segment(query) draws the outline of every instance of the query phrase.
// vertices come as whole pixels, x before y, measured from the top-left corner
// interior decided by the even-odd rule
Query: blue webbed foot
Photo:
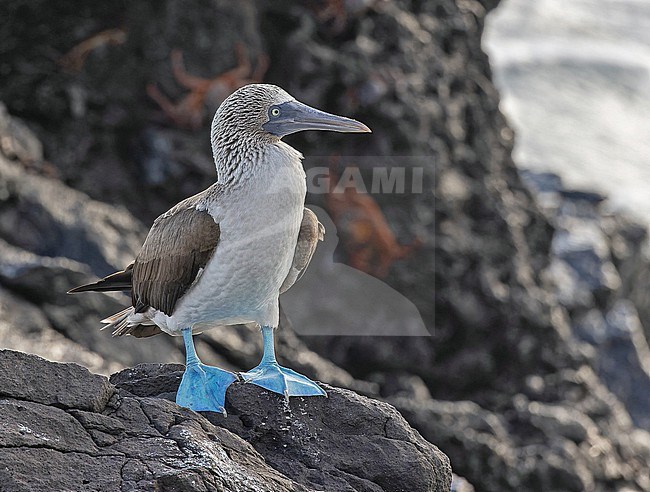
[[[298,373],[288,368],[283,367],[275,362],[263,362],[261,364],[249,371],[241,374],[244,380],[276,393],[282,394],[286,397],[293,396],[327,396],[326,392],[317,384],[305,376]]]
[[[264,326],[261,329],[264,339],[264,352],[262,360],[259,365],[247,372],[241,374],[242,378],[246,381],[254,384],[271,391],[284,395],[285,397],[294,396],[327,396],[326,392],[316,383],[312,381],[307,377],[287,368],[280,366],[275,359],[274,338],[274,332],[272,327]]]
[[[190,328],[182,330],[186,353],[186,368],[176,396],[176,404],[197,411],[211,411],[225,414],[225,397],[228,386],[238,379],[236,375],[228,371],[201,363],[195,351],[191,329]]]
[[[176,400],[177,404],[195,411],[211,411],[225,414],[225,397],[228,386],[237,380],[237,376],[231,372],[199,363],[195,363],[187,366],[177,393]]]

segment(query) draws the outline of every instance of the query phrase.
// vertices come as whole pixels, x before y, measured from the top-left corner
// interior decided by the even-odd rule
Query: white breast
[[[256,322],[262,325],[278,326],[278,291],[290,269],[302,218],[306,188],[305,175],[300,161],[301,155],[285,143],[268,146],[249,169],[243,171],[238,185],[229,190],[209,212],[218,219],[220,227],[220,240],[213,257],[206,267],[200,279],[184,296],[167,324],[171,332],[199,323],[224,324]]]

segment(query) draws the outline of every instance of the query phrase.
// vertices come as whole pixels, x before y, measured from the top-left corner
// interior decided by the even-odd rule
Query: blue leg
[[[287,396],[327,396],[326,392],[317,384],[306,377],[290,369],[280,366],[277,362],[275,357],[274,340],[274,328],[265,325],[262,329],[264,340],[264,351],[262,359],[259,365],[247,372],[241,374],[245,381],[255,384],[269,390]]]
[[[195,352],[191,329],[187,328],[182,331],[186,352],[186,368],[176,396],[176,404],[197,411],[211,411],[225,414],[225,396],[228,386],[238,378],[235,374],[218,368],[202,364]]]

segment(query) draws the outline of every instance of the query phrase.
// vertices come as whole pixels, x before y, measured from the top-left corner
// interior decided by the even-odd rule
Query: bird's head
[[[298,101],[278,86],[267,84],[250,84],[239,89],[232,94],[221,104],[214,117],[212,128],[213,135],[225,131],[236,134],[262,137],[272,140],[276,140],[293,133],[306,130],[319,130],[362,133],[372,132],[367,126],[356,120],[323,112]]]

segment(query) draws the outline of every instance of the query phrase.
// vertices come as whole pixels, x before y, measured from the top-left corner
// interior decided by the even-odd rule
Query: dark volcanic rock
[[[449,487],[450,473],[446,458],[439,450],[422,439],[393,407],[384,403],[359,396],[352,392],[327,386],[328,398],[291,398],[288,404],[283,397],[265,391],[253,385],[234,383],[228,391],[226,405],[227,417],[211,413],[205,414],[210,421],[231,431],[247,441],[276,469],[295,480],[316,489],[333,490],[402,490],[406,491],[445,490]],[[122,391],[148,397],[157,396],[173,399],[182,375],[183,366],[163,365],[142,365],[111,375],[111,382]],[[151,420],[168,419],[159,413]]]
[[[169,206],[211,184],[215,173],[210,154],[208,129],[204,126],[197,132],[165,132],[164,125],[170,122],[147,94],[147,85],[151,83],[174,102],[188,94],[172,76],[170,53],[173,49],[181,50],[189,73],[210,79],[236,65],[234,42],[244,43],[253,64],[262,48],[256,11],[251,1],[236,2],[193,0],[189,2],[167,1],[117,2],[109,6],[92,4],[81,8],[75,0],[64,0],[55,7],[47,1],[19,1],[3,5],[2,18],[11,20],[11,43],[6,44],[6,66],[13,76],[0,79],[0,93],[14,115],[29,117],[46,149],[50,170],[67,183],[95,199],[116,204],[127,202],[150,222]],[[107,30],[122,31],[122,37],[113,42],[95,37],[95,49],[75,51],[79,56],[65,57],[86,40]],[[200,120],[209,121],[220,100],[208,97],[204,107],[199,104]],[[157,138],[174,141],[177,148],[167,150],[154,143]],[[35,59],[41,73],[25,70]],[[49,26],[44,30],[33,26]]]
[[[328,398],[308,399],[292,399],[288,406],[281,396],[261,392],[255,386],[241,385],[234,388],[229,399],[227,420],[217,416],[210,419],[246,439],[266,458],[269,464],[296,480],[316,488],[322,487],[326,490],[402,490],[407,491],[448,490],[450,475],[446,456],[422,439],[393,407],[385,403],[361,397],[352,392],[327,386]]]
[[[106,405],[114,390],[103,376],[91,374],[86,368],[73,364],[53,364],[41,358],[18,352],[6,350],[1,350],[0,355],[2,362],[0,366],[0,380],[3,384],[0,388],[0,395],[65,408],[75,408],[94,411],[101,411]]]
[[[43,312],[33,304],[16,296],[3,287],[0,287],[0,315],[2,319],[0,326],[0,337],[3,347],[36,354],[50,360],[54,360],[79,363],[95,372],[107,374],[120,369],[122,365],[111,359],[105,359],[90,350],[83,344],[76,343],[59,332],[51,325]]]
[[[174,398],[183,367],[171,365],[145,365],[122,371],[108,380],[73,364],[52,363],[35,356],[5,350],[0,352],[0,378],[3,382],[0,404],[0,481],[3,491],[87,490],[160,491],[233,491],[268,492],[322,490],[382,492],[397,491],[420,492],[450,490],[451,470],[447,457],[415,432],[392,406],[328,386],[329,398],[293,399],[288,405],[283,398],[251,385],[236,384],[228,391],[228,418],[210,413],[199,415],[156,395]]]
[[[140,246],[143,239],[140,223],[124,210],[90,199],[84,194],[73,190],[56,180],[32,174],[26,173],[24,166],[28,161],[22,160],[18,163],[10,161],[5,149],[0,158],[0,175],[2,179],[2,201],[0,207],[0,237],[9,243],[41,256],[56,257],[65,257],[86,263],[98,274],[109,274],[127,261]],[[0,128],[0,132],[8,138],[17,138],[18,127],[9,124],[4,130]],[[21,128],[21,135],[33,135],[27,129]],[[4,108],[0,107],[0,118]]]
[[[626,410],[589,367],[584,366],[577,371],[567,370],[547,378],[531,377],[526,392],[514,397],[509,408],[497,413],[482,408],[473,402],[465,401],[452,402],[431,400],[419,402],[399,396],[388,400],[427,438],[436,437],[436,442],[444,442],[455,470],[465,476],[482,476],[483,480],[471,482],[480,490],[560,490],[564,491],[615,490],[625,487],[635,490],[649,490],[650,474],[645,463],[650,457],[650,433],[636,428]],[[565,397],[563,401],[555,401],[552,394],[559,389]]]
[[[646,430],[650,430],[650,350],[634,305],[628,300],[618,300],[605,315],[595,309],[576,319],[574,330],[578,338],[593,347],[593,362],[595,370],[610,390],[624,404],[635,424]]]
[[[527,184],[544,206],[545,213],[556,226],[551,251],[551,264],[546,275],[552,283],[559,303],[567,309],[576,345],[582,344],[582,350],[591,359],[593,368],[608,388],[625,405],[635,425],[650,431],[650,349],[643,329],[649,320],[644,316],[645,301],[636,294],[637,280],[649,263],[642,253],[647,239],[647,229],[622,216],[609,214],[601,205],[604,199],[600,195],[576,190],[564,190],[560,177],[544,173],[527,171],[522,174]],[[632,262],[637,266],[634,274],[630,271]]]

